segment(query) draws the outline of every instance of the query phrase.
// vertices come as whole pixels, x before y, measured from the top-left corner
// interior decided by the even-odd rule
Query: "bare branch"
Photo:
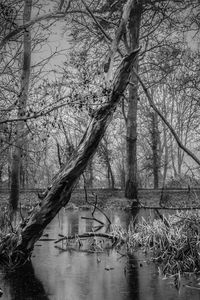
[[[84,0],[81,0],[85,7],[88,12],[92,18],[95,22],[98,27],[109,42],[112,42],[112,38],[107,34],[103,28],[94,15],[88,6],[85,2]]]
[[[9,119],[0,121],[0,124],[11,123],[11,122],[26,121],[31,119],[35,119],[40,117],[43,116],[47,115],[53,111],[65,106],[69,104],[67,103],[63,103],[63,104],[56,106],[53,107],[46,111],[41,111],[36,113],[36,112],[34,113],[30,116],[29,116],[18,118]]]
[[[197,156],[193,153],[185,146],[183,144],[179,138],[177,134],[173,128],[160,111],[156,106],[152,98],[151,97],[147,88],[140,77],[134,67],[133,70],[141,85],[149,102],[150,105],[153,109],[160,117],[169,129],[172,134],[174,137],[179,147],[186,153],[199,165],[200,165],[200,160],[196,157]],[[131,82],[130,84],[132,84]]]
[[[65,17],[68,10],[70,6],[70,2],[69,0],[65,11],[63,12],[62,13],[59,9],[58,11],[42,15],[42,16],[37,17],[30,21],[24,24],[19,26],[14,30],[5,36],[0,43],[0,49],[2,49],[6,44],[8,42],[15,36],[17,35],[31,26],[32,26],[37,23],[45,20],[54,19],[60,19]]]

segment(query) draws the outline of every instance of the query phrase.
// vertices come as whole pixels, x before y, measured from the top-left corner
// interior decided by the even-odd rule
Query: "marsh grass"
[[[3,206],[5,207],[1,207],[0,216],[0,265],[5,269],[10,271],[14,270],[17,266],[20,266],[22,261],[23,261],[24,255],[21,251],[17,250],[17,246],[21,238],[20,233],[21,233],[22,225],[24,221],[24,217],[22,215],[21,211],[18,211],[17,215],[15,217],[12,222],[10,220],[8,216],[9,216],[9,210],[7,206]]]
[[[143,251],[151,255],[152,260],[159,263],[163,274],[168,275],[178,274],[186,272],[193,272],[197,273],[200,272],[200,211],[186,211],[184,212],[178,212],[174,215],[164,216],[166,222],[160,219],[148,220],[143,219],[135,226],[131,225],[128,231],[125,232],[122,228],[114,229],[115,234],[120,235],[126,240],[127,251],[132,253],[139,249],[143,248]],[[166,226],[167,223],[170,226]]]

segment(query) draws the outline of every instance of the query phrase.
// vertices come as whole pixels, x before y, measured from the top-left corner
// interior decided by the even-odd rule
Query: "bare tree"
[[[34,213],[20,233],[20,237],[12,254],[13,258],[19,257],[19,252],[22,261],[29,256],[34,246],[35,242],[39,239],[42,234],[44,229],[55,216],[63,206],[67,204],[78,179],[85,169],[88,162],[94,154],[102,138],[122,95],[126,88],[134,60],[139,50],[137,49],[124,59],[117,70],[114,78],[110,95],[107,103],[97,110],[95,112],[91,121],[88,126],[75,154],[65,166],[61,172],[57,175],[48,190],[45,198],[44,198],[38,211]],[[1,252],[5,252],[5,248],[8,243],[7,241],[1,245]]]
[[[127,134],[126,138],[127,152],[126,183],[125,192],[125,196],[130,199],[134,199],[138,200],[137,189],[138,191],[137,174],[137,119],[138,89],[138,85],[137,78],[133,72],[132,74],[131,81],[134,85],[130,85],[129,90],[128,108],[127,117]],[[130,12],[130,18],[128,30],[129,34],[130,44],[130,52],[134,48],[139,46],[139,37],[140,27],[142,12],[142,6],[137,3],[137,1],[134,1],[134,4]],[[139,62],[138,58],[135,62],[134,68],[138,71],[139,66]]]

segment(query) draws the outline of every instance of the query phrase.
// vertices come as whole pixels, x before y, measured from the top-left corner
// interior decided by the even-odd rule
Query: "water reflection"
[[[33,300],[37,299],[40,300],[49,300],[48,296],[47,296],[43,286],[41,282],[35,276],[34,270],[31,262],[27,262],[23,267],[19,268],[14,272],[11,273],[4,278],[5,282],[8,287],[10,296],[10,297],[6,299],[19,300],[28,300],[26,299]],[[6,287],[3,292],[6,293]],[[4,297],[6,296],[5,294]]]
[[[138,262],[135,256],[133,255],[129,255],[127,259],[126,278],[127,278],[128,288],[128,295],[129,297],[125,299],[131,299],[138,300],[140,299],[139,294],[139,285],[138,266]],[[135,218],[132,219],[135,220]]]
[[[199,299],[198,291],[189,290],[184,287],[178,292],[170,282],[170,280],[164,280],[160,277],[154,264],[149,264],[147,258],[141,253],[136,253],[135,255],[123,256],[111,249],[107,248],[106,251],[99,253],[90,253],[74,251],[63,251],[56,248],[53,242],[40,241],[36,244],[32,258],[32,263],[25,266],[9,277],[5,280],[1,280],[1,286],[4,291],[4,295],[2,299],[7,300],[33,299],[66,300],[132,300],[158,300],[162,299],[169,300],[174,299],[185,300],[189,298],[193,300]],[[71,212],[62,210],[46,229],[49,238],[58,238],[58,234],[68,235],[90,231],[99,223],[96,222],[81,217],[91,217],[90,211],[75,211]],[[134,210],[132,215],[121,211],[114,211],[112,210],[107,212],[109,217],[113,224],[121,226],[128,229],[131,222],[136,225],[138,210]],[[139,210],[139,217],[154,218],[153,212],[147,216],[147,211]],[[105,218],[100,212],[94,216],[102,221],[106,222]],[[121,249],[122,252],[125,253],[125,249]],[[105,226],[101,231],[106,230]]]

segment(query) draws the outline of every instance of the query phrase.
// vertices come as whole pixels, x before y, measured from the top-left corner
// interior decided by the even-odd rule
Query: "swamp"
[[[200,123],[200,0],[4,0],[0,1],[0,298],[6,300],[78,300],[82,299],[95,300],[143,300],[200,299],[200,149],[199,145]]]

